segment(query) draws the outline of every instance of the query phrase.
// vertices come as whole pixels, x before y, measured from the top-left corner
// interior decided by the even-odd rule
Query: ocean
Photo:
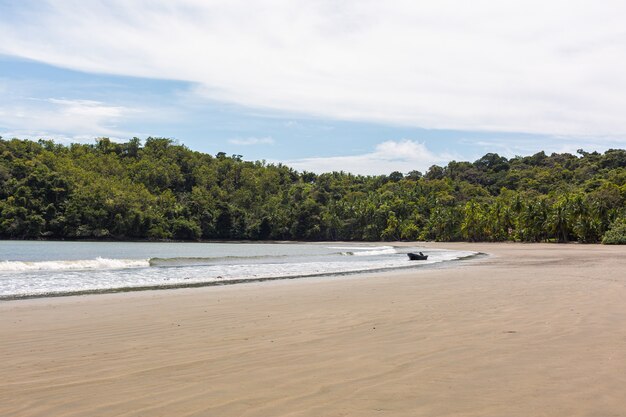
[[[234,284],[243,282],[334,275],[407,268],[417,268],[472,257],[476,252],[428,249],[417,247],[396,247],[391,245],[315,243],[192,243],[170,242],[62,242],[40,241],[0,241],[0,300],[131,290]],[[419,251],[429,256],[427,261],[409,261],[405,253]]]

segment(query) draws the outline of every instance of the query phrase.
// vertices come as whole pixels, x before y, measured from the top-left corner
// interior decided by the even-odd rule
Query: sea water
[[[216,243],[144,242],[78,242],[0,241],[0,299],[6,299],[127,290],[227,284],[255,281],[343,274],[419,267],[475,256],[476,252],[440,250],[412,247],[397,247],[390,245],[316,243]],[[429,256],[427,261],[409,261],[405,253],[421,251]]]

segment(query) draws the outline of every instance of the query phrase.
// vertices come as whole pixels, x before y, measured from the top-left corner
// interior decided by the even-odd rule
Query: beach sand
[[[0,302],[0,416],[170,416],[254,416],[265,417],[288,416],[521,416],[626,416],[626,247],[525,244],[426,244],[432,247],[482,251],[493,256],[442,268],[330,278],[303,279],[202,288]]]

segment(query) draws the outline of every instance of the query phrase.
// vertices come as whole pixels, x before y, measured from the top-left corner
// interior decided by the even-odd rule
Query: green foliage
[[[602,244],[626,244],[626,217],[621,217],[623,218],[618,219],[612,224],[610,229],[606,232],[602,240]]]
[[[59,145],[49,140],[0,140],[0,238],[30,239],[47,238],[92,239],[170,239],[187,240],[212,239],[372,240],[503,241],[560,241],[597,242],[604,236],[604,242],[619,240],[626,214],[626,151],[613,149],[602,154],[579,151],[579,155],[538,153],[534,155],[508,159],[491,152],[474,162],[453,161],[444,167],[433,165],[424,175],[415,169],[405,174],[395,171],[388,175],[364,176],[335,172],[318,175],[310,172],[299,173],[286,166],[246,161],[239,155],[228,156],[221,151],[214,156],[192,151],[166,138],[148,138],[143,146],[138,137],[121,144],[101,137],[92,144]]]

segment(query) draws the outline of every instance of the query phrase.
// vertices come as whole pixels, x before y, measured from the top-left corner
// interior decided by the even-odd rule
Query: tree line
[[[577,154],[540,152],[531,156],[506,158],[490,152],[474,162],[451,162],[444,166],[433,165],[426,173],[415,171],[376,176],[364,176],[341,172],[318,174],[296,171],[285,165],[243,160],[241,155],[207,154],[194,151],[169,139],[149,137],[143,143],[138,137],[121,144],[102,137],[93,144],[73,144],[66,146],[47,140],[0,139],[0,237],[14,239],[174,239],[178,240],[223,239],[276,240],[394,240],[566,242],[573,241],[588,243],[605,241],[618,243],[626,229],[626,150],[614,149],[601,153],[579,150]]]

